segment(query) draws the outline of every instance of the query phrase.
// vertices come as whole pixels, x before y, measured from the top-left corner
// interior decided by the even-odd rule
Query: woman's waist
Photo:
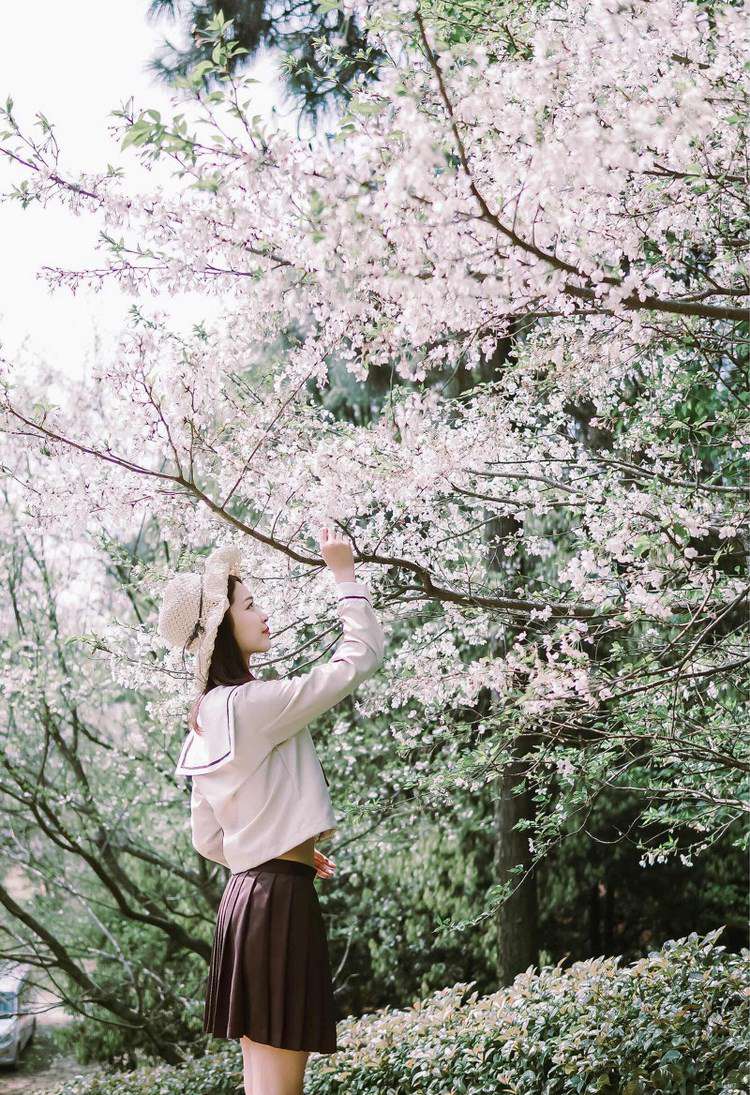
[[[317,834],[310,837],[281,854],[277,855],[273,858],[280,859],[290,860],[304,863],[310,866],[314,866],[314,848]]]

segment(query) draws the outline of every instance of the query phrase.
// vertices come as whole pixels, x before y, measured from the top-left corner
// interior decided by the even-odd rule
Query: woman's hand
[[[337,580],[354,580],[354,566],[352,549],[349,540],[342,536],[337,535],[336,531],[328,526],[322,527],[319,540],[321,556]]]
[[[332,877],[335,871],[335,863],[317,849],[315,847],[313,851],[314,859],[314,865],[317,870],[316,877],[327,878]]]

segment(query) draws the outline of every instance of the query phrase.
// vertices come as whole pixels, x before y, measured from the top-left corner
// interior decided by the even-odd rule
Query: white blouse
[[[183,743],[175,775],[192,777],[191,802],[191,831],[193,845],[202,856],[228,867],[234,874],[286,852],[314,834],[319,841],[331,838],[337,827],[326,779],[307,725],[350,693],[383,664],[385,635],[371,605],[368,585],[358,580],[336,582],[338,613],[344,632],[330,659],[306,673],[276,680],[253,680],[237,686],[216,686],[203,697],[197,718],[202,735],[190,731]]]

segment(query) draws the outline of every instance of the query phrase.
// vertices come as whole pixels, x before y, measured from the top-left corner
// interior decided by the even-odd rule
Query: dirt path
[[[37,1016],[36,1031],[31,1041],[22,1052],[19,1068],[15,1071],[8,1066],[0,1065],[0,1092],[4,1095],[44,1095],[55,1090],[63,1082],[78,1076],[84,1076],[96,1071],[96,1066],[78,1064],[72,1056],[59,1056],[53,1044],[52,1034],[55,1029],[70,1022],[70,1018],[56,1002],[54,995],[38,990],[36,1006],[42,1009]]]
[[[64,1081],[96,1072],[96,1065],[79,1065],[72,1056],[62,1056],[58,1054],[53,1043],[53,1031],[71,1021],[70,1016],[65,1014],[56,995],[39,987],[35,990],[34,1009],[37,1014],[36,1029],[31,1041],[22,1052],[18,1069],[14,1070],[6,1065],[0,1065],[0,1094],[5,1095],[47,1095],[52,1092]],[[4,874],[3,883],[15,899],[22,902],[34,893],[31,884],[20,867],[13,867]]]

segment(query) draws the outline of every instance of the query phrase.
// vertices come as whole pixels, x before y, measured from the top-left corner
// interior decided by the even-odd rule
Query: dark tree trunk
[[[498,980],[500,985],[510,985],[517,974],[531,965],[538,965],[539,956],[537,883],[535,871],[526,875],[531,859],[528,843],[528,832],[513,829],[519,819],[533,817],[533,804],[527,792],[512,795],[512,788],[522,782],[525,769],[523,748],[520,744],[517,759],[499,774],[496,784],[495,829],[496,837],[494,861],[497,883],[511,881],[514,892],[497,910],[496,919]],[[501,375],[513,350],[516,328],[513,324],[507,338],[498,340],[495,352],[486,359],[480,371],[480,380],[491,380]],[[504,539],[517,531],[518,521],[513,517],[495,517],[486,527],[485,537]],[[501,545],[495,544],[488,553],[488,569],[502,573],[508,564],[499,549]],[[520,863],[525,877],[519,886],[519,875],[508,873]],[[506,633],[513,626],[509,621],[506,625]]]
[[[605,901],[604,942],[605,947],[604,954],[611,955],[615,952],[614,941],[615,896],[614,887],[610,879],[606,878]]]
[[[506,768],[497,780],[498,792],[495,814],[496,826],[495,867],[498,882],[512,881],[514,892],[499,908],[496,921],[498,948],[498,978],[501,985],[510,985],[516,975],[531,965],[538,965],[538,913],[536,876],[533,870],[518,886],[519,876],[508,873],[515,865],[522,864],[525,873],[531,862],[527,832],[514,830],[514,826],[518,818],[532,817],[533,805],[527,792],[512,794],[512,790],[523,778],[524,764],[520,758],[517,763]]]
[[[599,882],[596,882],[591,885],[589,892],[589,951],[591,955],[598,956],[602,954],[601,945],[601,928],[600,907]]]

